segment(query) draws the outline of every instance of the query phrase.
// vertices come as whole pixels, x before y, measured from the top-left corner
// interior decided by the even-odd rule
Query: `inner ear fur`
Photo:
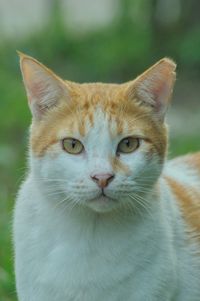
[[[167,58],[163,58],[139,76],[133,81],[128,83],[127,94],[128,99],[136,99],[142,103],[142,104],[147,105],[152,107],[155,114],[160,120],[163,120],[171,99],[174,84],[176,76],[175,69],[176,69],[176,65],[172,60]]]
[[[70,99],[68,88],[66,82],[59,77],[52,71],[42,64],[35,59],[22,53],[19,53],[20,59],[20,64],[23,80],[27,95],[28,99],[29,106],[33,116],[33,118],[37,119],[41,119],[44,113],[49,109],[57,105],[60,100],[64,98],[66,99]]]

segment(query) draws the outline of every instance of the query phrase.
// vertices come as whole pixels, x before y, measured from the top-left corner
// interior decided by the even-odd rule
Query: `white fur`
[[[113,180],[105,190],[107,197],[102,200],[100,190],[90,177],[92,173],[106,173],[113,172],[109,157],[115,153],[117,145],[122,137],[111,138],[115,125],[109,128],[109,124],[102,112],[97,111],[95,126],[87,133],[86,138],[76,137],[82,141],[85,146],[85,153],[76,156],[68,154],[62,150],[59,144],[53,146],[53,156],[50,150],[40,159],[30,153],[30,173],[19,192],[15,210],[14,223],[14,231],[16,274],[17,289],[19,301],[152,301],[200,301],[200,264],[199,259],[195,254],[197,246],[186,243],[185,226],[173,196],[164,179],[160,175],[162,168],[158,162],[156,154],[150,159],[146,156],[147,148],[146,142],[142,142],[140,148],[131,154],[121,156],[120,160],[130,168],[130,174],[118,172]],[[59,134],[66,136],[68,132]],[[173,174],[172,167],[169,174]]]

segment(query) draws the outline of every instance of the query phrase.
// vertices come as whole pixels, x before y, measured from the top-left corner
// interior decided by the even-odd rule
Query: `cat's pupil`
[[[129,146],[130,148],[130,143],[129,139],[126,139],[125,142],[128,148]]]
[[[76,145],[76,142],[73,138],[72,143],[72,148],[74,149]]]

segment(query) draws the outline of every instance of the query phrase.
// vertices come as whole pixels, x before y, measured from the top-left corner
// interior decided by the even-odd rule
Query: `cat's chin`
[[[91,208],[93,210],[97,212],[106,212],[110,211],[117,206],[117,201],[109,197],[104,195],[100,195],[100,196],[90,200],[87,202],[87,206]]]

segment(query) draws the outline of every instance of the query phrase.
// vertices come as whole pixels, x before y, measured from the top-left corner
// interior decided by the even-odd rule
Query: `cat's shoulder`
[[[181,181],[182,180],[186,179],[186,180],[188,184],[189,177],[192,182],[192,179],[196,180],[200,180],[200,152],[196,152],[198,153],[194,153],[181,156],[177,157],[166,162],[164,170],[164,176],[169,176],[176,179]]]
[[[200,237],[200,152],[196,153],[190,154],[175,158],[167,162],[164,171],[163,176],[166,182],[174,197],[174,199],[180,208],[184,219],[193,231],[194,236]]]
[[[179,167],[183,166],[187,166],[187,168],[196,170],[200,175],[200,150],[199,152],[187,154],[182,156],[180,156],[168,161],[168,164],[171,165],[177,165]]]
[[[186,192],[190,191],[191,196],[198,193],[199,203],[200,201],[200,152],[196,152],[198,153],[189,154],[178,157],[173,159],[166,162],[163,173],[163,176],[168,183],[171,188],[181,197],[181,195],[186,195],[188,194],[183,192],[188,191]]]

